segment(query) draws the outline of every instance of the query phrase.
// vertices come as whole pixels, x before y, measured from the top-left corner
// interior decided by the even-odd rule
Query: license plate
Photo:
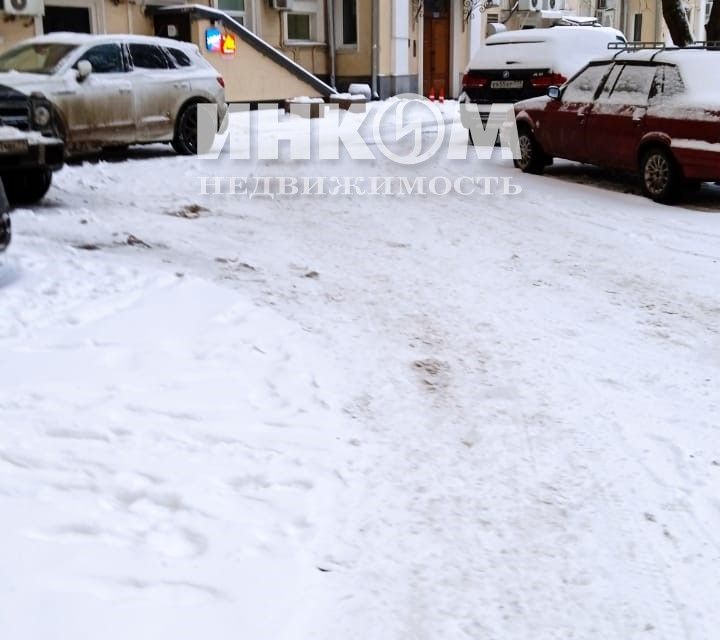
[[[0,153],[8,153],[12,154],[17,153],[25,153],[28,149],[27,140],[11,140],[9,141],[0,141]]]
[[[519,89],[523,87],[523,80],[497,80],[495,81],[491,81],[491,89]]]

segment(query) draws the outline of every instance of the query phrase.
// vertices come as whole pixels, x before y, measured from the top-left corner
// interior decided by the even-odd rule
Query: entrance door
[[[61,31],[66,32],[91,33],[91,24],[90,9],[86,7],[75,7],[45,6],[45,14],[43,18],[43,27],[44,33],[59,32]]]
[[[426,0],[424,6],[423,62],[423,92],[426,97],[432,92],[437,96],[442,95],[449,98],[450,88],[450,27],[449,0]]]

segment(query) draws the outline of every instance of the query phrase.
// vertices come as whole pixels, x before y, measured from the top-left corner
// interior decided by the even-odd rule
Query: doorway
[[[182,12],[174,13],[163,13],[154,15],[154,23],[155,35],[158,36],[188,42],[192,42],[191,19],[189,13]]]
[[[436,96],[450,97],[450,0],[425,0],[424,4],[423,63],[423,94],[428,97],[431,92]]]
[[[86,7],[50,6],[46,6],[43,21],[43,33],[62,32],[92,33],[90,9]]]

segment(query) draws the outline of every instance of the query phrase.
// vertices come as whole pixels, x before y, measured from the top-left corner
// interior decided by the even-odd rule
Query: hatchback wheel
[[[543,171],[545,164],[545,155],[532,133],[529,130],[525,129],[519,132],[519,143],[520,157],[514,160],[515,166],[525,172],[539,174]]]
[[[640,166],[643,192],[648,197],[658,202],[667,203],[674,201],[679,194],[681,182],[680,172],[674,159],[669,151],[658,146],[646,152],[643,156]]]
[[[177,119],[175,136],[172,142],[172,146],[176,152],[182,155],[195,155],[197,152],[197,104],[192,104],[183,108]]]

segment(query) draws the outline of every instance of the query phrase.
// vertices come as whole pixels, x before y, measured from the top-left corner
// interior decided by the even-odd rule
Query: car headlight
[[[33,114],[33,120],[36,125],[40,127],[46,127],[50,122],[51,118],[51,114],[49,108],[43,105],[39,105],[34,107]]]

